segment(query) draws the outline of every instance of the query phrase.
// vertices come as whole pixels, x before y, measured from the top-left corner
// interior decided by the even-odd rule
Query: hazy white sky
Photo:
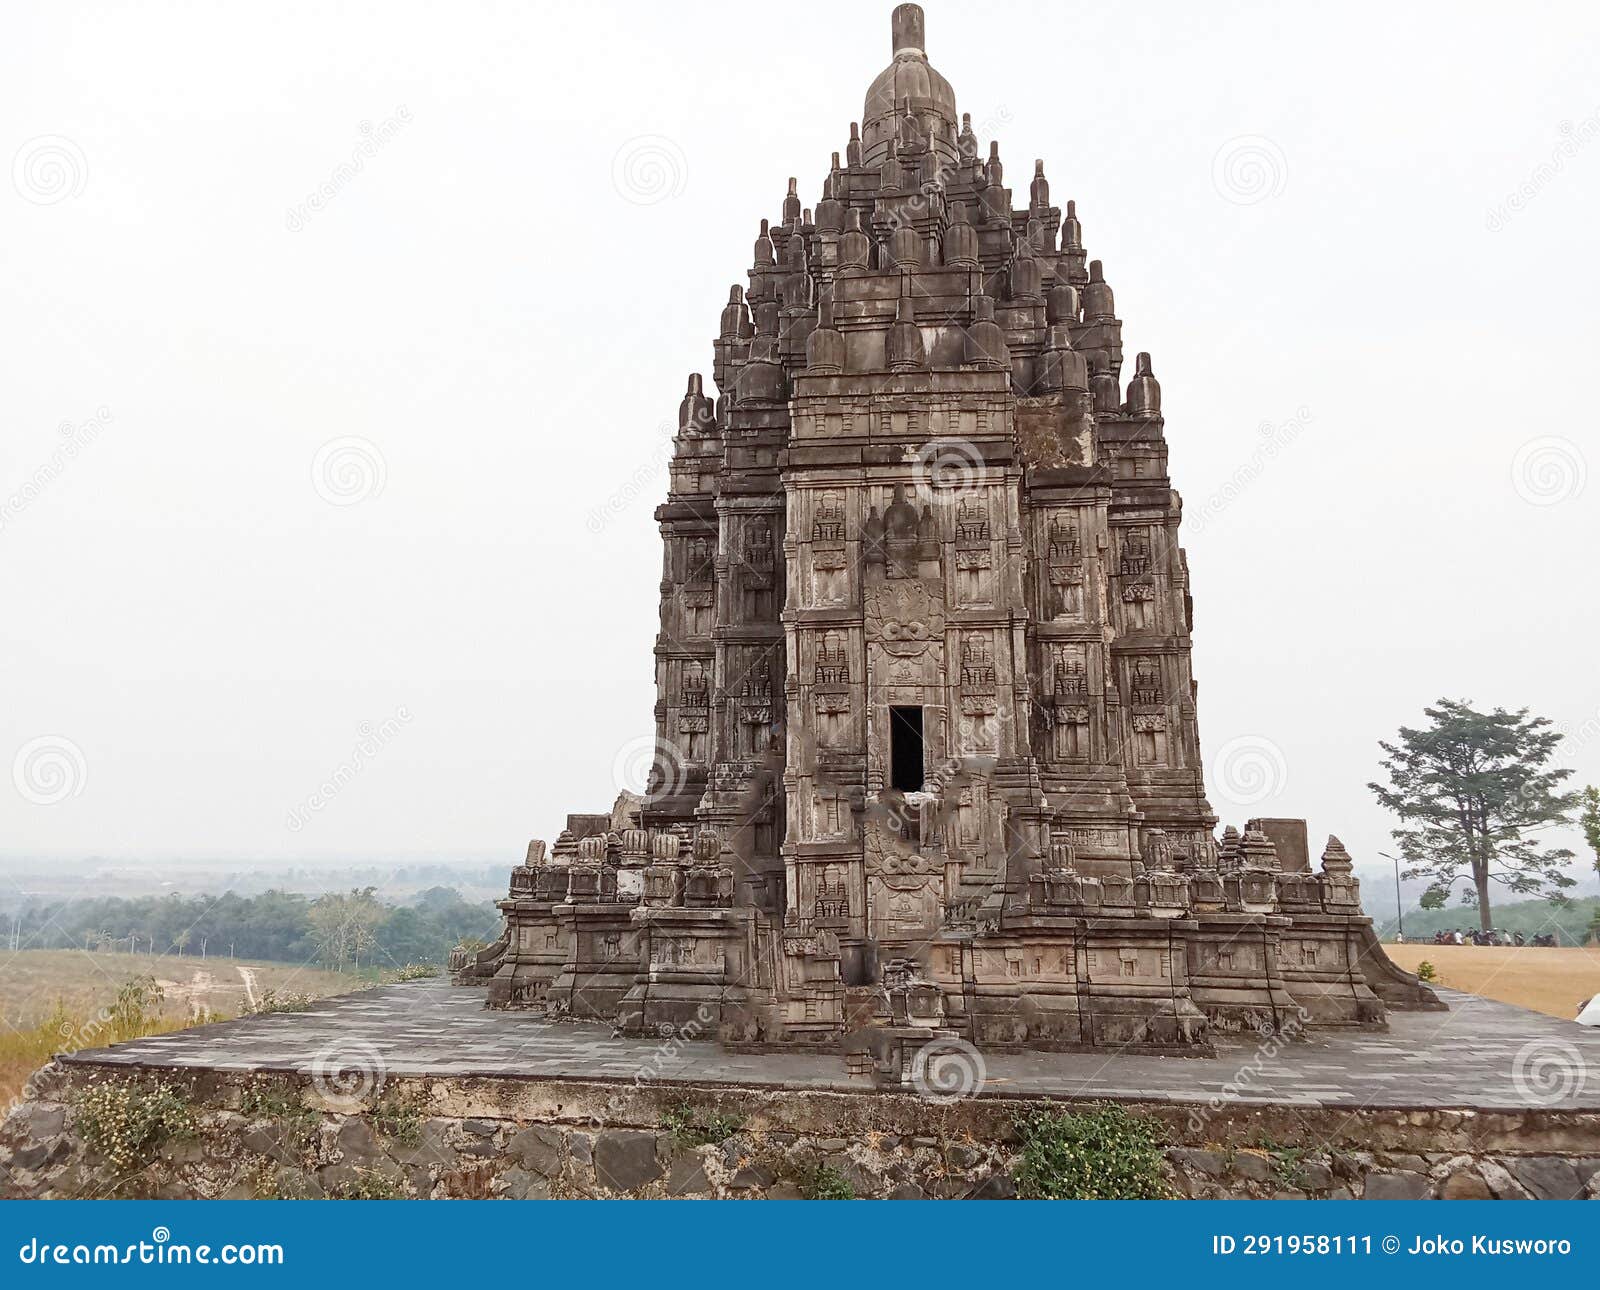
[[[0,351],[0,675],[0,849],[10,856],[517,857],[529,835],[554,836],[564,812],[605,808],[651,725],[664,452],[687,371],[708,369],[720,308],[793,174],[808,207],[889,49],[889,4],[13,4],[0,54]],[[1130,351],[1151,350],[1164,388],[1173,477],[1187,499],[1201,721],[1212,800],[1226,820],[1301,814],[1370,863],[1389,836],[1369,791],[1379,740],[1440,694],[1533,709],[1573,727],[1566,762],[1600,781],[1600,601],[1593,593],[1600,463],[1590,385],[1600,275],[1593,234],[1600,208],[1600,9],[1592,4],[953,4],[928,3],[928,52],[1020,186],[1043,156],[1058,205],[1076,199],[1091,257],[1105,260]],[[317,810],[308,801],[344,765],[338,791]]]

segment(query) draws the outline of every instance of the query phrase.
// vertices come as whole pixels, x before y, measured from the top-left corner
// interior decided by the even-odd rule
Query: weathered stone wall
[[[312,1080],[276,1074],[144,1072],[61,1066],[0,1126],[0,1195],[7,1197],[139,1196],[164,1198],[249,1197],[665,1197],[794,1198],[847,1194],[863,1198],[1008,1198],[1015,1195],[1019,1145],[1014,1119],[1035,1104],[993,1097],[939,1105],[913,1096],[465,1078],[401,1080],[345,1096]],[[1174,1196],[1329,1198],[1579,1198],[1600,1196],[1600,1113],[1322,1110],[1233,1105],[1217,1108],[1128,1103],[1127,1109],[1160,1121],[1166,1141],[1163,1188]],[[153,1137],[120,1169],[89,1144],[79,1119],[84,1091],[111,1083],[146,1087],[163,1079],[188,1118],[178,1131]]]

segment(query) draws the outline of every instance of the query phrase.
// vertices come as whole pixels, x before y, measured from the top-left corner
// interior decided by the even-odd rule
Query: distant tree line
[[[1600,900],[1591,897],[1574,899],[1558,907],[1540,898],[1494,906],[1494,928],[1523,933],[1530,941],[1534,935],[1552,934],[1562,946],[1582,946],[1594,935],[1596,922],[1600,917]],[[1476,909],[1448,906],[1434,909],[1408,909],[1404,915],[1404,930],[1407,941],[1431,940],[1435,932],[1459,930],[1466,934],[1478,929]],[[1380,936],[1391,940],[1397,930],[1394,916],[1381,920]]]
[[[403,906],[383,903],[372,886],[316,896],[273,890],[249,897],[229,892],[221,896],[97,897],[17,903],[2,911],[7,944],[19,949],[69,948],[211,957],[220,956],[299,963],[316,962],[333,970],[352,970],[425,962],[443,963],[450,949],[464,938],[494,939],[501,919],[492,902],[467,903],[454,888],[433,887]]]

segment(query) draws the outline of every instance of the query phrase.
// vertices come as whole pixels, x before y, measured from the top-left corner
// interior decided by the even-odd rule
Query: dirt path
[[[258,999],[256,987],[256,979],[254,969],[240,965],[236,969],[243,980],[249,1008],[254,1009],[257,1005]]]

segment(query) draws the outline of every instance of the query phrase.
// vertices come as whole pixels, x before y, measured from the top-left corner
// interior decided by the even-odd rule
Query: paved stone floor
[[[1232,1102],[1301,1106],[1600,1109],[1600,1033],[1509,1005],[1441,989],[1450,1012],[1393,1013],[1388,1033],[1317,1032],[1266,1057],[1253,1037],[1220,1045],[1216,1058],[1184,1058],[1095,1052],[987,1054],[983,1096],[1047,1095],[1203,1102],[1225,1093]],[[831,1055],[726,1052],[711,1042],[680,1043],[614,1038],[606,1025],[547,1022],[532,1014],[485,1011],[482,989],[452,986],[441,980],[388,986],[322,1001],[310,1011],[237,1020],[74,1054],[68,1061],[156,1066],[311,1071],[314,1063],[359,1064],[375,1053],[389,1075],[459,1075],[632,1080],[643,1072],[656,1081],[861,1090],[863,1083],[847,1079],[842,1059]]]

